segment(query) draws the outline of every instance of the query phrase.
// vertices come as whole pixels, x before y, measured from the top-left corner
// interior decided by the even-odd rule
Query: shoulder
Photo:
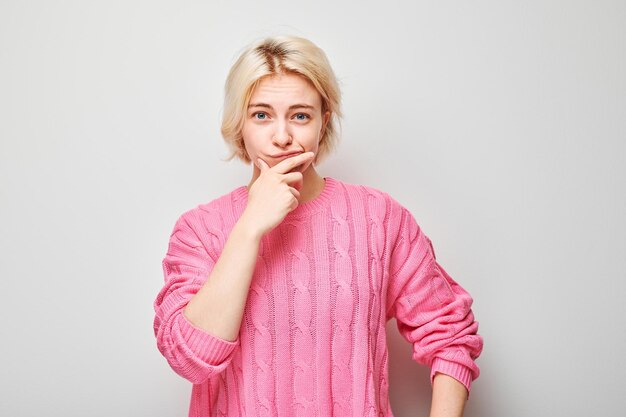
[[[186,210],[180,215],[176,221],[176,225],[186,227],[197,232],[199,231],[206,232],[212,229],[223,229],[224,226],[229,223],[229,219],[236,216],[237,211],[245,202],[243,201],[246,191],[245,186],[240,186],[229,192],[218,196],[207,202],[200,203],[193,207]]]
[[[176,220],[170,236],[170,241],[184,241],[188,247],[201,248],[212,258],[216,260],[237,217],[239,210],[241,196],[246,188],[242,186],[228,193],[219,196],[207,202],[199,204],[183,212]]]
[[[369,223],[375,223],[381,226],[385,231],[385,233],[391,236],[397,236],[400,230],[407,225],[407,222],[416,222],[408,209],[389,193],[371,185],[349,183],[337,180],[339,183],[347,200],[349,200],[353,210],[353,214],[361,213]]]
[[[347,195],[353,196],[363,202],[362,214],[366,217],[366,221],[373,226],[369,231],[371,239],[377,238],[387,239],[393,254],[405,260],[412,243],[422,247],[432,246],[428,238],[409,209],[389,193],[373,186],[340,182]],[[352,201],[352,197],[347,198]]]
[[[362,184],[349,183],[341,180],[336,180],[343,189],[344,193],[351,199],[357,198],[362,200],[370,207],[376,206],[384,209],[390,215],[395,216],[401,214],[402,210],[407,210],[400,202],[387,192],[373,186]]]
[[[200,203],[194,207],[187,210],[180,216],[191,217],[196,216],[217,215],[231,211],[241,203],[242,203],[246,193],[246,186],[240,186],[227,193],[218,196],[207,202]]]
[[[368,185],[363,184],[349,183],[342,180],[334,179],[345,194],[350,198],[359,198],[371,201],[379,201],[392,206],[397,206],[398,202],[388,193],[378,188]]]

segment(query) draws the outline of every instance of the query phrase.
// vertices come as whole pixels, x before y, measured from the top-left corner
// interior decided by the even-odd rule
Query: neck
[[[325,184],[324,178],[319,175],[312,164],[311,164],[303,174],[303,181],[302,186],[299,190],[300,193],[299,204],[305,203],[314,199],[323,191]],[[249,189],[259,176],[260,172],[255,165],[252,178],[247,187]]]

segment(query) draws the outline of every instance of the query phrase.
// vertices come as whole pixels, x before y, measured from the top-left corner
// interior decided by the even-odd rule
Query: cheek
[[[243,144],[247,152],[255,152],[255,139],[258,135],[254,128],[244,126],[242,130]]]
[[[321,138],[321,126],[317,124],[313,124],[315,125],[308,126],[300,132],[300,136],[302,140],[308,143],[313,143],[317,144]]]

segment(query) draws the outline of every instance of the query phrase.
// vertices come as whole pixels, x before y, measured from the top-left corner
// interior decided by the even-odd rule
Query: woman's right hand
[[[293,169],[309,161],[316,155],[312,152],[307,152],[284,159],[271,168],[264,160],[258,159],[257,165],[261,172],[248,191],[248,202],[242,217],[246,219],[247,223],[256,230],[259,236],[262,236],[281,223],[288,213],[295,209],[299,203],[300,194],[299,190],[302,186],[303,174],[299,171],[289,172]]]

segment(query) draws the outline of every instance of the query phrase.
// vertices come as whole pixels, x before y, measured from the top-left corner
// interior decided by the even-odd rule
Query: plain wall
[[[622,1],[442,1],[368,2],[86,1],[0,1],[0,162],[1,388],[1,416],[181,416],[187,413],[191,384],[174,373],[157,350],[152,327],[154,298],[163,284],[161,264],[175,219],[183,212],[248,182],[252,168],[235,161],[226,164],[227,150],[219,134],[223,86],[228,69],[243,46],[263,35],[290,33],[309,37],[326,51],[341,82],[344,98],[343,138],[337,152],[319,166],[320,174],[383,189],[409,208],[433,242],[439,262],[475,298],[474,309],[485,344],[465,416],[614,416],[623,414],[626,337],[626,3]],[[389,323],[391,403],[396,416],[427,416],[430,399],[429,371],[410,360],[411,347],[398,334],[393,319]]]

